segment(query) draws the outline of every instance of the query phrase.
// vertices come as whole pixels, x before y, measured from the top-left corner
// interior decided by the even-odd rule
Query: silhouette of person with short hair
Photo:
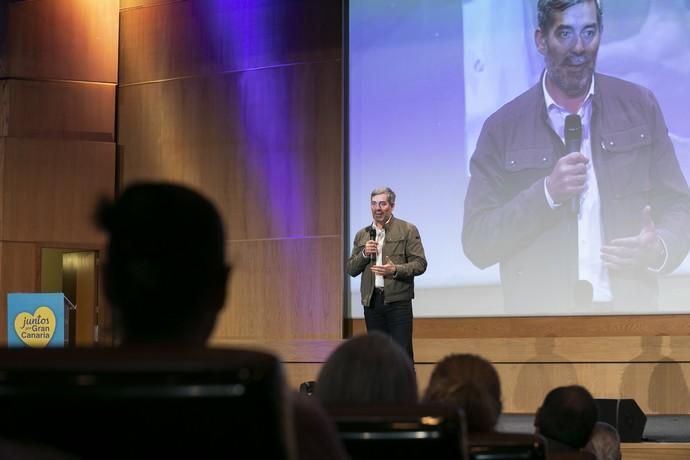
[[[598,417],[598,410],[594,399],[586,388],[576,385],[558,387],[549,392],[537,412],[534,424],[537,432],[546,439],[546,446],[548,451],[560,451],[579,450],[583,448],[589,440]]]
[[[406,351],[388,335],[377,331],[372,331],[368,334],[356,336],[340,344],[327,359],[318,375],[314,394],[323,402],[329,404],[356,403],[416,403],[418,399],[417,383],[412,363]]]
[[[142,183],[129,186],[115,202],[102,202],[96,215],[100,226],[109,233],[108,255],[105,267],[105,284],[106,294],[112,305],[116,341],[123,345],[165,345],[204,346],[212,331],[218,313],[223,307],[226,294],[226,284],[230,270],[224,259],[225,236],[222,222],[213,204],[193,190],[177,185],[162,183]]]
[[[106,295],[112,304],[116,338],[118,345],[135,347],[164,346],[187,348],[204,347],[210,337],[218,314],[224,305],[230,267],[225,261],[225,235],[222,221],[214,205],[200,194],[186,187],[168,183],[140,183],[128,187],[114,202],[102,202],[97,212],[97,219],[101,227],[109,233],[108,254],[105,270]],[[346,457],[333,425],[316,402],[288,392],[287,403],[293,416],[288,418],[287,432],[294,432],[297,458],[301,460],[324,458],[342,459]]]

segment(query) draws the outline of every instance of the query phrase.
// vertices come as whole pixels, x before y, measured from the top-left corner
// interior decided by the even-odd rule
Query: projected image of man
[[[628,311],[647,309],[658,305],[658,274],[672,272],[686,257],[690,243],[690,194],[655,95],[639,85],[594,72],[603,30],[603,12],[599,0],[538,0],[538,26],[534,35],[537,51],[544,56],[545,69],[538,83],[491,115],[484,124],[470,166],[471,178],[466,198],[462,238],[465,253],[476,266],[483,268],[499,263],[506,309],[535,308],[541,312],[566,312],[577,306]]]

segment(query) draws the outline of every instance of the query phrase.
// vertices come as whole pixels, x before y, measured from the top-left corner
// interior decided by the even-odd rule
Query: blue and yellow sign
[[[64,347],[65,318],[64,297],[63,293],[10,293],[8,297],[7,307],[8,317],[8,347],[30,347],[34,348],[57,347]]]

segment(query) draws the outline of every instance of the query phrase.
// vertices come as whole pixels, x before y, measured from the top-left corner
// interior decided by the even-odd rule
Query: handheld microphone
[[[566,116],[564,129],[565,149],[565,153],[568,154],[575,152],[579,152],[581,148],[582,138],[582,130],[581,117],[576,114],[571,114]],[[574,214],[579,214],[580,200],[578,195],[571,200],[571,208]]]
[[[373,225],[369,227],[369,234],[370,240],[372,240],[376,241],[376,230]],[[376,254],[370,254],[369,257],[374,263],[376,260]]]

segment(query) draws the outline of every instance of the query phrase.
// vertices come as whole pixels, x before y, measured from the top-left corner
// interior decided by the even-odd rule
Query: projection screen
[[[347,94],[349,185],[349,244],[358,230],[372,223],[368,197],[373,187],[390,186],[397,194],[395,215],[419,226],[429,265],[425,274],[416,278],[415,317],[505,316],[687,313],[690,308],[690,258],[678,269],[661,280],[660,306],[649,311],[581,310],[564,312],[526,308],[522,311],[507,311],[503,308],[497,265],[480,271],[464,255],[461,243],[463,204],[469,179],[469,162],[484,120],[497,109],[538,82],[545,63],[535,47],[536,0],[348,0],[348,83]],[[653,91],[661,107],[685,177],[690,177],[690,83],[690,0],[603,0],[604,28],[596,70],[637,83]],[[348,317],[363,318],[358,278],[350,278],[350,301]]]

